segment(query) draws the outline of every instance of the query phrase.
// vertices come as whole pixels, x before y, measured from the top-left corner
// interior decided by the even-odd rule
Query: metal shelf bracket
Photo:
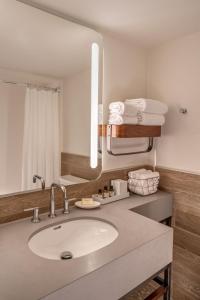
[[[119,156],[128,155],[137,154],[146,153],[151,151],[153,147],[153,137],[148,137],[148,145],[146,149],[140,151],[120,153],[114,153],[112,149],[112,127],[113,126],[109,125],[107,127],[107,133],[106,137],[107,141],[107,152],[112,155],[115,156]]]

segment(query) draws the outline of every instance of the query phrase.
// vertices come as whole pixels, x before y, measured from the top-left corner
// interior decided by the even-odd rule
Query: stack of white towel
[[[139,170],[129,172],[128,175],[129,179],[128,180],[128,187],[131,192],[141,195],[147,195],[152,194],[156,192],[158,187],[160,177],[158,172],[153,172],[150,170],[143,169],[139,169]]]
[[[109,106],[109,112],[110,110],[109,119],[109,124],[117,125],[126,124],[152,125],[162,125],[165,123],[165,119],[164,115],[167,113],[168,109],[167,105],[161,102],[156,100],[140,98],[141,99],[128,99],[123,102],[121,101],[111,102]]]
[[[99,125],[103,124],[103,104],[99,104],[98,107],[98,123]]]

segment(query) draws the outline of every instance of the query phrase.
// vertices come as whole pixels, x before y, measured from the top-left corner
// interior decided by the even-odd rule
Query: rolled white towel
[[[156,186],[148,187],[135,187],[130,185],[129,187],[130,188],[128,189],[134,193],[145,196],[146,195],[152,194],[157,192],[157,188]]]
[[[148,170],[144,168],[141,168],[143,169],[139,169],[134,171],[129,171],[128,173],[128,177],[134,179],[132,178],[137,178],[138,175],[149,172],[153,172],[150,170]]]
[[[137,193],[141,195],[148,195],[149,193],[149,189],[147,188],[135,187],[135,193]]]
[[[138,117],[132,117],[124,115],[114,114],[110,114],[109,117],[109,124],[114,125],[131,124],[138,124]]]
[[[148,174],[153,172],[151,170],[143,169],[139,169],[137,170],[128,172],[128,177],[134,179],[132,178],[138,179],[136,178],[141,178],[139,177],[143,174]]]
[[[151,170],[141,169],[140,170],[132,171],[128,173],[128,174],[129,179],[138,179],[142,180],[149,179],[158,178],[159,176],[159,172],[152,172]],[[154,184],[153,180],[152,182],[152,186]]]
[[[130,104],[134,105],[142,112],[143,112],[151,114],[166,114],[168,111],[168,106],[164,103],[157,100],[140,98],[138,99],[129,99],[125,100],[125,103],[130,105]]]
[[[138,113],[138,124],[141,125],[150,125],[161,126],[165,123],[165,119],[164,115],[155,114],[145,113]]]
[[[136,106],[130,102],[131,103],[127,102],[127,103],[121,101],[117,101],[115,102],[111,102],[109,106],[109,109],[111,114],[115,114],[131,116],[136,116],[138,112],[138,110],[137,106]]]
[[[98,107],[98,124],[103,124],[103,104],[99,104]]]
[[[142,187],[148,187],[148,180],[145,180],[131,179],[132,178],[128,179],[128,184],[129,186],[133,186],[137,187],[135,186]]]
[[[151,172],[153,171],[150,172],[141,174],[139,178],[137,179],[148,179],[159,178],[160,174],[159,176],[159,172]],[[152,181],[152,186],[154,183],[152,179]]]

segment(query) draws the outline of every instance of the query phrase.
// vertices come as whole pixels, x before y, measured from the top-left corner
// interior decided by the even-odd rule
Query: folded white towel
[[[115,113],[120,115],[135,116],[137,115],[138,110],[137,106],[136,106],[130,102],[131,103],[127,102],[127,103],[121,101],[117,101],[115,102],[111,102],[109,106],[109,109],[111,114],[115,114]]]
[[[132,117],[124,115],[114,114],[110,114],[109,117],[109,124],[114,125],[131,124],[138,124],[138,117]]]
[[[125,103],[130,105],[130,104],[134,105],[142,112],[153,114],[166,114],[168,110],[168,106],[166,104],[156,100],[150,99],[138,98],[140,99],[129,99],[125,100]]]
[[[165,122],[165,117],[162,115],[154,114],[138,113],[137,116],[133,117],[135,116],[120,115],[115,113],[116,114],[110,114],[109,117],[109,124],[114,125],[130,124],[141,125],[151,125],[160,126],[164,124]]]
[[[143,125],[149,125],[162,126],[165,122],[165,117],[162,115],[157,114],[143,113],[138,113],[138,124]]]

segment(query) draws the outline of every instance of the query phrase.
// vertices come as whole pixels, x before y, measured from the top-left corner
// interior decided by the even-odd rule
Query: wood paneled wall
[[[172,193],[174,198],[174,212],[173,216],[174,236],[174,252],[173,275],[173,300],[200,300],[200,176],[188,173],[181,172],[158,168],[161,176],[160,187],[164,190]]]
[[[200,300],[200,176],[181,172],[158,168],[161,175],[160,186],[161,189],[172,193],[174,197],[174,206],[173,223],[175,232],[174,239],[174,252],[173,275],[173,300]],[[32,213],[23,212],[24,208],[39,206],[42,212],[48,211],[49,207],[49,190],[40,191],[17,194],[12,196],[0,198],[0,224],[28,216]],[[127,179],[127,175],[128,171],[138,169],[134,167],[117,170],[102,173],[99,178],[90,182],[67,187],[67,193],[69,198],[77,198],[91,195],[97,192],[99,188],[102,188],[106,185],[108,185],[110,180],[118,178]],[[63,206],[61,193],[57,190],[56,199],[57,209]]]
[[[74,154],[66,153],[62,152],[61,155],[61,175],[68,175],[68,174],[86,179],[90,180],[95,179],[100,175],[101,171],[102,164],[101,159],[99,159],[97,168],[93,169],[90,166],[90,158],[86,156]]]
[[[30,212],[24,212],[23,209],[33,207],[39,206],[41,212],[45,212],[49,210],[50,194],[49,188],[48,190],[42,191],[38,191],[21,193],[6,197],[2,196],[0,199],[0,224],[3,223],[8,222],[29,216],[33,213]],[[102,173],[100,177],[95,180],[82,184],[78,184],[67,187],[67,195],[69,199],[74,198],[86,197],[98,192],[98,189],[103,189],[104,186],[109,184],[110,180],[119,178],[127,180],[128,171],[133,170],[138,168],[134,167],[129,167],[131,168],[126,168]],[[56,207],[60,209],[63,205],[62,195],[60,191],[56,191]]]

